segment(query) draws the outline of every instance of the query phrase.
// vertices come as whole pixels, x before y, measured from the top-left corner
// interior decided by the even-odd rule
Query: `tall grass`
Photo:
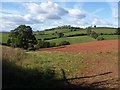
[[[2,47],[2,58],[3,60],[7,60],[11,62],[17,63],[17,62],[25,59],[26,55],[26,54],[25,50],[18,48],[14,48],[3,46]]]
[[[28,59],[26,55],[27,55],[25,51],[21,49],[17,48],[16,49],[7,47],[2,47],[2,52],[3,50],[2,54],[3,58],[2,56],[2,65],[3,73],[2,71],[3,80],[2,78],[3,84],[3,89],[7,89],[22,88],[39,88],[54,87],[56,82],[55,76],[55,72],[54,69],[47,67],[43,69],[44,68],[33,68],[29,67],[25,68],[19,63],[24,61],[22,60]]]

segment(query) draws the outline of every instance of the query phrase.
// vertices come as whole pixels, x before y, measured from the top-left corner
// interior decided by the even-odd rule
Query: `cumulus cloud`
[[[0,23],[1,23],[0,28],[0,30],[5,30],[3,31],[14,29],[17,25],[26,24],[33,24],[42,23],[42,21],[36,18],[34,18],[29,14],[24,15],[14,14],[1,14],[1,18]]]
[[[70,9],[69,12],[70,16],[77,18],[77,19],[81,19],[86,17],[86,13],[78,9]]]
[[[50,2],[41,2],[40,4],[32,3],[27,3],[26,5],[28,9],[29,9],[32,14],[36,14],[37,15],[42,16],[42,18],[47,19],[61,19],[61,15],[62,16],[68,13],[68,11],[63,8],[60,7],[60,5],[59,7],[57,3],[55,3],[48,1]]]
[[[29,14],[24,15],[24,16],[16,14],[2,14],[2,21],[6,21],[6,23],[20,24],[30,24],[41,23],[41,21],[36,19],[37,18],[34,18]]]

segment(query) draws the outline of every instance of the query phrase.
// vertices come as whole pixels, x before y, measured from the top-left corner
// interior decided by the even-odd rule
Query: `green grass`
[[[76,71],[77,73],[77,71],[82,69],[86,66],[82,63],[83,56],[85,55],[76,54],[64,53],[56,52],[58,53],[54,52],[28,52],[30,58],[27,60],[26,59],[23,63],[25,64],[22,66],[29,67],[34,67],[32,68],[39,67],[51,67],[55,68],[56,73],[60,73],[59,74],[57,77],[58,79],[62,78],[62,74],[61,69],[65,69],[63,70],[65,71],[68,78],[77,77]],[[84,58],[86,58],[85,56]]]
[[[104,28],[106,29],[102,28],[101,29],[99,28],[95,29],[91,29],[97,33],[107,33],[105,34],[115,33],[115,30],[117,29]]]
[[[2,42],[5,43],[7,43],[9,33],[0,33],[0,38],[2,38]]]
[[[88,36],[77,36],[75,37],[71,37],[61,38],[49,40],[47,41],[52,42],[56,42],[57,44],[57,45],[62,41],[66,40],[70,42],[70,44],[80,43],[87,42],[95,41],[96,40]]]
[[[66,36],[79,34],[86,34],[86,31],[84,30],[80,30],[78,31],[67,32],[63,34]]]
[[[43,35],[36,34],[36,36],[35,34],[36,39],[40,39],[49,38],[56,37],[56,35],[49,34]]]
[[[69,32],[71,30],[69,29],[56,29],[54,30],[48,31],[44,31],[45,34],[52,34],[56,32],[58,33],[62,33]]]
[[[102,37],[106,40],[118,40],[118,36],[120,40],[120,34],[119,36],[117,35],[102,35]]]

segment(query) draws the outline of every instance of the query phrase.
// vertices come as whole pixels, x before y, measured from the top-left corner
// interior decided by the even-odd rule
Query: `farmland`
[[[92,30],[104,38],[104,40],[98,41],[94,38],[89,35],[87,35],[86,29],[70,30],[72,29],[59,29],[40,31],[33,32],[34,36],[35,34],[36,39],[47,39],[44,41],[49,42],[54,42],[56,43],[56,47],[43,48],[40,48],[34,51],[25,49],[8,47],[9,46],[1,46],[3,53],[2,52],[3,62],[3,70],[4,68],[3,77],[4,82],[3,84],[3,88],[17,88],[15,87],[22,88],[38,88],[69,87],[67,88],[73,87],[77,88],[78,87],[82,90],[84,90],[105,89],[117,88],[118,84],[118,70],[117,72],[118,64],[117,60],[118,58],[118,35],[115,35],[115,30],[117,29],[110,28],[106,28],[102,29],[98,28],[92,28]],[[2,43],[7,43],[7,41],[9,33],[1,33]],[[71,45],[61,46],[58,45],[63,41],[69,41]],[[65,35],[62,37],[58,37],[58,33],[62,33]]]
[[[120,38],[120,36],[116,35],[101,35],[107,40],[116,40]]]
[[[14,87],[14,83],[16,84],[15,87],[29,87],[33,88],[38,87],[78,87],[84,90],[85,88],[89,88],[89,89],[94,87],[97,88],[107,88],[105,89],[112,88],[116,88],[117,86],[117,60],[117,49],[115,49],[111,51],[106,51],[99,53],[93,53],[95,54],[89,53],[76,53],[58,52],[54,51],[56,52],[50,51],[52,52],[42,51],[35,51],[37,52],[32,51],[26,52],[20,49],[15,49],[8,47],[3,46],[3,62],[4,66],[3,68],[6,73],[3,72],[3,79],[5,83],[3,83],[4,86],[2,87],[10,88]],[[17,66],[10,65],[13,64]],[[98,83],[96,82],[100,82],[100,84]],[[110,45],[109,43],[108,46]],[[19,58],[18,56],[19,53]],[[10,78],[5,78],[8,77]],[[18,66],[18,70],[17,68]],[[112,80],[111,78],[112,76]],[[107,81],[106,79],[107,77]]]
[[[63,40],[67,40],[70,41],[71,44],[79,43],[84,42],[89,42],[94,41],[96,40],[90,37],[91,36],[84,35],[85,33],[86,35],[86,31],[85,29],[81,29],[76,31],[70,31],[70,29],[64,29],[66,30],[62,29],[54,29],[56,30],[44,31],[34,32],[34,34],[36,38],[37,39],[54,38],[50,40],[47,41],[51,42],[55,42],[54,41],[58,44],[59,42]],[[99,34],[102,34],[100,33],[105,34],[114,34],[116,29],[110,28],[93,28],[92,31],[94,31]],[[114,40],[118,39],[118,35],[101,35],[103,36],[105,40]],[[0,37],[2,37],[2,43],[6,43],[8,38],[9,33],[0,33]],[[62,38],[57,38],[57,35],[55,33],[57,30],[57,33],[60,32],[64,33],[64,37]],[[82,34],[85,36],[81,36]]]
[[[61,38],[49,40],[47,41],[52,42],[57,42],[57,45],[62,41],[66,40],[70,42],[72,44],[78,43],[89,42],[94,41],[96,40],[88,36],[77,36],[75,37],[71,37]]]
[[[115,33],[115,29],[111,28],[97,28],[92,30],[95,31],[97,33],[101,33],[108,34]]]
[[[82,2],[78,2],[79,0],[72,1],[68,0],[65,1],[61,0],[60,1],[54,0],[33,0],[29,1],[23,0],[25,2],[16,2],[13,0],[1,0],[2,9],[0,7],[0,12],[2,16],[1,19],[0,38],[1,68],[0,72],[1,76],[0,80],[2,84],[0,84],[0,88],[3,90],[12,89],[10,90],[18,89],[16,90],[23,89],[31,89],[35,90],[36,89],[40,90],[45,89],[52,90],[56,89],[57,90],[67,90],[71,89],[76,90],[76,89],[81,90],[120,90],[119,65],[120,63],[118,59],[119,56],[120,27],[118,23],[119,16],[117,12],[118,8],[120,7],[120,3],[114,2],[103,2],[99,0],[99,2],[85,2],[82,0]]]

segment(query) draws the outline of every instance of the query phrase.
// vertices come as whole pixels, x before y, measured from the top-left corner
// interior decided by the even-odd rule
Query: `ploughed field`
[[[118,49],[118,40],[106,40],[102,41],[97,41],[85,43],[75,44],[63,46],[49,48],[39,49],[41,51],[54,51],[69,52],[84,53],[97,53],[108,52],[113,50]]]

